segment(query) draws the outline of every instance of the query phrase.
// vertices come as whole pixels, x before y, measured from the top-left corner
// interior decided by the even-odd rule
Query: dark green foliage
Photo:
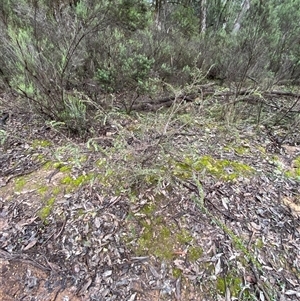
[[[121,0],[117,2],[116,11],[116,19],[119,23],[120,27],[127,29],[131,31],[134,31],[138,29],[144,29],[148,26],[150,8],[146,1],[134,0]]]
[[[198,18],[196,14],[195,15],[195,11],[191,6],[179,5],[178,5],[172,13],[171,16],[172,23],[174,27],[174,30],[179,32],[183,34],[187,39],[192,37],[196,35],[199,29],[198,22]]]
[[[281,80],[298,81],[300,73],[300,63],[298,14],[300,10],[300,1],[285,2],[274,0],[266,2],[256,0],[250,2],[250,7],[241,12],[240,1],[207,1],[205,7],[201,6],[199,1],[179,1],[175,3],[166,1],[159,1],[160,5],[152,5],[149,1],[137,0],[91,1],[87,0],[75,1],[60,0],[50,1],[3,0],[0,9],[0,86],[2,90],[10,89],[27,99],[36,111],[78,133],[85,130],[91,104],[98,106],[108,93],[116,93],[125,104],[129,101],[129,107],[142,96],[152,96],[162,91],[166,84],[182,87],[194,80],[194,71],[199,70],[211,80],[216,80],[239,91],[250,82],[261,85],[265,83],[267,88]],[[242,15],[239,21],[240,27],[236,30],[237,19]],[[204,23],[206,27],[199,33]]]
[[[154,59],[148,59],[145,55],[141,54],[133,54],[129,55],[125,45],[114,58],[114,60],[110,59],[103,64],[103,67],[98,69],[96,76],[101,86],[106,92],[110,92],[125,91],[129,89],[136,89],[140,93],[144,93],[147,89],[147,81],[149,77],[149,73],[154,62]]]

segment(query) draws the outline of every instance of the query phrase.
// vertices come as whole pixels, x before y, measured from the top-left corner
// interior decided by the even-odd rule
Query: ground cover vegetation
[[[297,300],[300,296],[300,182],[300,53],[299,0],[288,1],[232,0],[197,1],[85,0],[1,0],[0,9],[0,259],[2,271],[0,285],[1,300],[261,300]]]

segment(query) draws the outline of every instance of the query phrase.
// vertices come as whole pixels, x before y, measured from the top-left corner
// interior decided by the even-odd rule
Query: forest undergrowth
[[[297,18],[286,18],[297,13],[298,0],[291,3],[248,1],[241,7],[237,1],[217,1],[213,4],[195,1],[172,3],[165,1],[26,1],[4,0],[0,10],[0,66],[0,227],[0,255],[2,271],[0,293],[3,300],[246,300],[295,300],[299,298],[300,152],[300,113],[298,27]]]

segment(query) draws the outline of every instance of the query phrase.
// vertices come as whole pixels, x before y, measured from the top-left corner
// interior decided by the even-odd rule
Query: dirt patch
[[[62,278],[58,276],[54,276],[28,263],[24,263],[21,261],[11,261],[2,259],[0,262],[1,271],[0,280],[0,297],[2,301],[29,300],[38,300],[42,301],[59,300],[81,301],[86,299],[75,296],[74,292],[75,288],[67,287]]]

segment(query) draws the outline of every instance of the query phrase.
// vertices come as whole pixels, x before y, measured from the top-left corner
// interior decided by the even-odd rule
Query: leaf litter
[[[100,179],[95,177],[72,188],[59,182],[66,175],[60,169],[56,171],[57,180],[48,182],[49,176],[56,169],[52,166],[44,168],[47,163],[54,161],[55,148],[65,143],[64,137],[51,129],[46,129],[36,124],[33,132],[17,123],[9,131],[9,138],[0,154],[1,171],[0,206],[0,254],[2,271],[1,294],[8,300],[104,300],[225,300],[247,300],[251,296],[257,300],[294,300],[299,297],[300,227],[299,215],[296,209],[299,204],[299,179],[285,174],[300,151],[298,148],[277,154],[267,151],[268,142],[263,133],[254,135],[254,129],[244,128],[232,132],[214,125],[190,126],[185,128],[175,122],[170,135],[161,135],[155,128],[142,134],[124,129],[120,133],[115,132],[110,145],[101,145],[101,151],[95,152],[82,143],[76,143],[79,152],[78,158],[86,158],[78,166],[71,166],[70,178],[77,179],[81,175],[107,173]],[[228,163],[223,170],[209,168],[194,171],[194,162],[208,155],[215,160],[235,161],[253,168],[256,172],[251,175],[239,175],[230,182],[217,173],[233,173]],[[37,180],[46,181],[49,195],[57,188],[54,205],[46,205]],[[34,148],[29,145],[32,139],[50,140],[54,143],[45,147]],[[192,162],[179,174],[174,173],[174,168],[183,162],[187,155]],[[99,159],[107,161],[112,168],[124,166],[114,173],[108,167],[102,171]],[[38,215],[42,206],[50,207],[45,216]],[[70,159],[69,155],[60,159],[65,165]],[[198,185],[190,175],[194,173],[198,177]],[[27,177],[24,184],[20,185],[23,174]],[[124,149],[118,148],[120,143]]]

